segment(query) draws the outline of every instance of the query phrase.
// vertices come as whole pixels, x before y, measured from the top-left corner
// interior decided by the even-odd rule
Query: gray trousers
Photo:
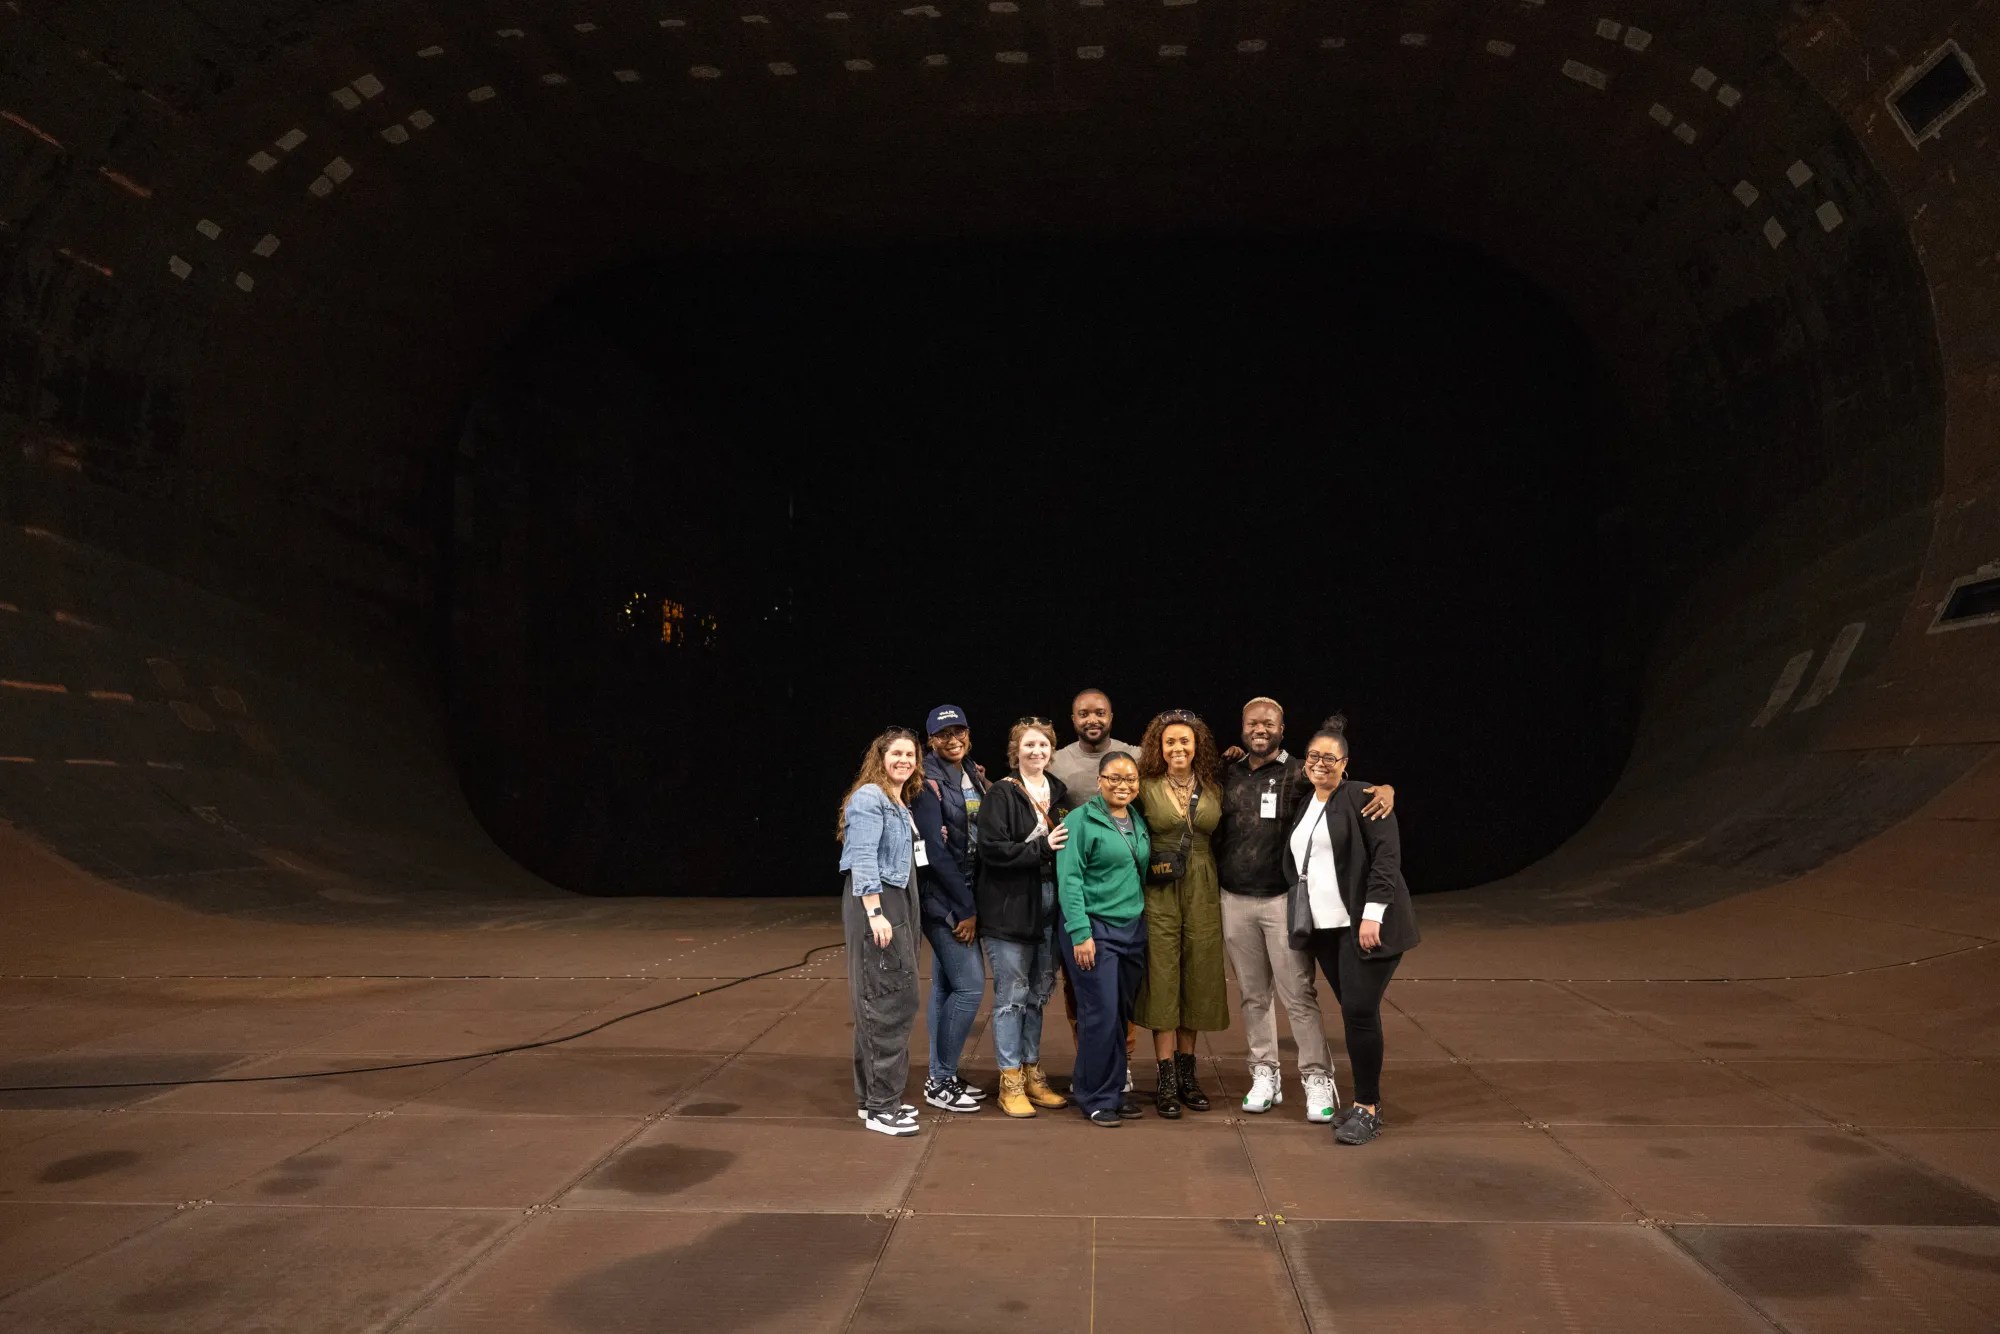
[[[920,936],[918,899],[913,876],[911,885],[901,888],[884,885],[879,897],[882,909],[894,932],[888,949],[876,946],[861,899],[852,893],[851,883],[843,884],[843,920],[854,1023],[854,1081],[858,1107],[871,1111],[893,1113],[900,1107],[910,1065],[909,1040],[919,1006],[918,947]]]
[[[1267,1066],[1275,1077],[1279,1068],[1277,1026],[1272,1003],[1274,996],[1287,1012],[1296,1047],[1300,1075],[1327,1073],[1329,1054],[1316,992],[1312,955],[1292,949],[1288,943],[1285,894],[1263,898],[1224,891],[1220,897],[1225,949],[1238,978],[1241,994],[1241,1009],[1251,1070]]]

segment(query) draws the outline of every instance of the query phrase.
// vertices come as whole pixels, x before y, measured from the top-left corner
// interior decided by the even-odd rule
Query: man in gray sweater
[[[1106,752],[1123,751],[1138,759],[1139,746],[1111,738],[1112,708],[1107,695],[1102,690],[1091,688],[1080,692],[1073,698],[1071,720],[1078,739],[1056,751],[1046,770],[1061,780],[1070,793],[1074,804],[1080,805],[1097,792],[1098,764]]]

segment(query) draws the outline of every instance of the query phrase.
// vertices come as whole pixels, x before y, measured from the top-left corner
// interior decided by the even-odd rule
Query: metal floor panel
[[[797,967],[813,943],[838,939],[826,903],[578,902],[570,921],[540,899],[463,905],[459,920],[305,925],[176,909],[45,860],[0,829],[0,864],[46,871],[50,893],[24,902],[15,941],[40,975],[0,978],[0,1084],[191,1080],[156,1087],[0,1093],[0,1327],[55,1334],[116,1330],[499,1331],[970,1329],[1493,1330],[1845,1329],[1859,1310],[1890,1313],[1871,1328],[1988,1328],[2000,1227],[2000,1135],[1988,1052],[2000,1006],[2000,955],[1980,947],[1853,974],[1845,945],[1819,977],[1741,983],[1630,976],[1686,949],[1675,919],[1615,919],[1525,930],[1460,910],[1439,913],[1419,954],[1469,971],[1398,977],[1387,993],[1384,1138],[1352,1149],[1305,1121],[1290,1038],[1282,1042],[1288,1101],[1258,1117],[1238,1110],[1247,1059],[1241,1025],[1200,1037],[1201,1073],[1216,1108],[1169,1124],[1150,1113],[1154,1071],[1143,1043],[1134,1072],[1145,1117],[1107,1132],[1066,1109],[1024,1120],[923,1109],[914,1139],[869,1135],[853,1119],[850,1016],[840,950]],[[960,1069],[990,1084],[995,1052],[983,1006]],[[1060,1087],[1074,1053],[1068,1027],[1052,1014],[1042,1055]],[[1755,934],[1781,916],[1737,902],[1700,910]],[[929,1033],[918,1016],[904,1097],[918,1102]],[[559,1046],[495,1057],[477,1051],[607,1024]],[[1352,1091],[1337,1020],[1327,1016],[1337,1076]]]

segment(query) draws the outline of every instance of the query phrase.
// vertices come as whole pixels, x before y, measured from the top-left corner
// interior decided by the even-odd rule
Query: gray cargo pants
[[[918,899],[914,883],[906,887],[883,886],[880,896],[882,910],[894,932],[888,949],[875,946],[861,898],[852,893],[851,883],[843,884],[843,919],[854,1026],[854,1081],[858,1108],[893,1114],[901,1105],[910,1065],[909,1040],[919,1005],[918,950],[920,936]]]

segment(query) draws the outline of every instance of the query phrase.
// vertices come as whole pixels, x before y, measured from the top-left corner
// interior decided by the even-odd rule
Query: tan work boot
[[[1069,1106],[1069,1099],[1053,1090],[1038,1062],[1024,1064],[1022,1070],[1025,1080],[1025,1091],[1028,1098],[1035,1106],[1047,1109],[1057,1109]]]
[[[999,1102],[1000,1108],[1007,1116],[1023,1118],[1036,1116],[1036,1112],[1026,1093],[1025,1078],[1022,1068],[1017,1067],[1000,1071],[1000,1083]]]

